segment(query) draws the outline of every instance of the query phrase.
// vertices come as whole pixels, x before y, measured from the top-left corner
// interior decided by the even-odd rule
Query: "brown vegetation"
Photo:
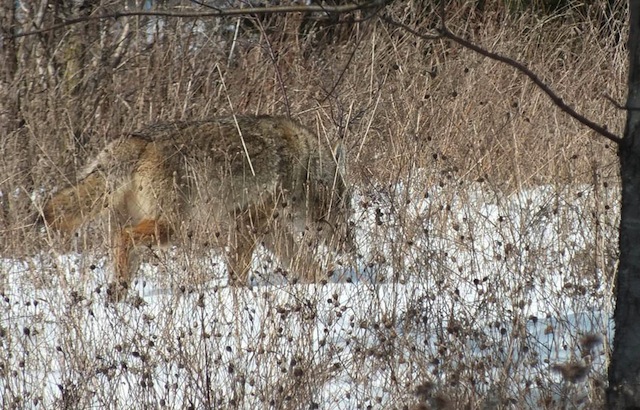
[[[426,41],[368,15],[357,15],[362,21],[330,30],[317,24],[300,28],[303,16],[296,14],[266,18],[204,20],[144,17],[92,22],[16,40],[16,66],[9,81],[2,82],[2,138],[0,142],[0,253],[20,270],[22,283],[7,283],[10,274],[0,272],[3,315],[0,319],[0,345],[32,349],[53,325],[37,321],[42,308],[53,311],[62,336],[54,342],[64,366],[58,378],[58,406],[81,408],[112,400],[114,391],[94,391],[93,380],[116,380],[126,373],[140,382],[129,390],[156,406],[171,406],[170,393],[188,384],[188,398],[215,408],[239,408],[255,399],[270,408],[325,408],[315,394],[347,365],[360,384],[342,395],[374,408],[510,408],[534,388],[540,389],[538,408],[573,406],[596,407],[602,403],[603,372],[584,367],[577,377],[565,374],[570,365],[533,354],[525,339],[529,326],[543,319],[527,314],[529,297],[549,281],[549,271],[563,274],[563,286],[551,300],[573,303],[587,310],[608,305],[616,256],[617,203],[614,188],[618,181],[615,148],[563,114],[539,90],[512,69],[441,39]],[[283,115],[299,120],[325,141],[342,141],[347,151],[347,182],[358,192],[354,203],[361,215],[359,244],[369,247],[355,263],[383,283],[419,283],[427,290],[413,294],[386,294],[367,318],[353,320],[349,364],[341,361],[341,346],[331,344],[332,323],[351,314],[341,297],[321,288],[315,300],[299,295],[293,286],[285,303],[262,291],[234,296],[235,306],[228,306],[222,290],[206,288],[206,281],[218,274],[197,255],[186,252],[150,259],[175,297],[158,312],[139,308],[106,312],[102,328],[93,316],[104,298],[99,280],[94,290],[83,287],[100,268],[109,243],[107,220],[86,225],[71,242],[62,243],[35,225],[48,194],[76,181],[77,171],[111,141],[148,123],[201,119],[239,113]],[[619,33],[610,32],[594,14],[571,10],[549,17],[526,12],[510,14],[502,5],[482,9],[457,4],[449,10],[449,28],[482,46],[525,63],[580,112],[621,135],[624,114],[604,98],[623,101],[626,57]],[[470,210],[475,203],[504,205],[529,188],[549,188],[543,206],[522,199],[518,212],[536,214],[534,220],[512,220],[504,213],[491,220],[496,226],[512,226],[513,236],[495,237],[490,254],[474,241],[480,211]],[[22,406],[26,400],[42,400],[21,368],[44,370],[40,356],[15,353],[0,365],[0,391],[6,408]],[[395,2],[384,12],[421,32],[432,32],[438,20],[417,1]],[[566,323],[549,323],[547,335],[559,337],[555,345],[580,349],[580,334]],[[463,284],[475,289],[475,305],[485,317],[466,316],[464,301],[456,299]],[[4,290],[32,287],[50,292],[52,297],[13,304],[21,295]],[[153,390],[152,370],[168,365],[176,382]],[[194,327],[175,326],[174,316],[188,295],[200,295],[183,318]],[[528,234],[539,226],[549,227],[562,241],[546,245]],[[407,309],[382,317],[377,313],[397,299],[408,300]],[[449,311],[433,311],[434,299],[449,294],[456,301]],[[580,202],[581,226],[563,218],[563,210]],[[229,385],[211,386],[210,369],[225,369]],[[560,388],[561,401],[550,389],[556,382],[554,368],[571,382]],[[435,237],[477,258],[470,261],[440,245]],[[227,340],[251,337],[251,349],[241,351]],[[84,250],[82,258],[60,263],[58,254]],[[372,374],[390,374],[381,387],[366,384]],[[519,366],[547,374],[533,379],[512,370]],[[486,276],[477,266],[488,259],[500,267]],[[267,311],[258,331],[252,319],[256,306]],[[54,24],[61,14],[45,13],[42,25]],[[566,306],[549,302],[548,312],[561,315]],[[111,346],[103,333],[128,341]],[[427,209],[419,208],[418,198],[434,199]],[[31,322],[18,326],[16,309]],[[490,329],[475,326],[480,319],[494,323]],[[468,355],[470,343],[483,354],[479,357]],[[267,254],[259,260],[271,275]],[[26,19],[36,19],[36,8],[25,12]],[[607,355],[606,334],[603,349],[592,355]],[[116,6],[96,6],[95,14]],[[330,313],[320,319],[318,315],[328,305]],[[217,303],[214,315],[204,308]],[[518,282],[505,279],[517,271]],[[195,274],[206,280],[189,283]]]

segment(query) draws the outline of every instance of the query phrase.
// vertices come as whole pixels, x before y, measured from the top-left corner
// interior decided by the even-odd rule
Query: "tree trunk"
[[[75,162],[74,168],[78,168],[83,161],[78,161],[87,142],[84,130],[86,120],[85,116],[88,101],[83,100],[83,89],[86,83],[88,60],[87,51],[89,39],[88,22],[70,26],[65,32],[65,40],[62,44],[60,52],[63,74],[62,81],[67,110],[67,116],[69,120],[73,138],[72,144]],[[61,5],[61,20],[74,19],[85,17],[91,14],[94,1],[82,1],[62,0]]]
[[[29,214],[30,199],[25,193],[31,191],[33,186],[29,138],[21,130],[23,123],[20,102],[23,84],[20,78],[21,69],[19,65],[19,48],[17,40],[11,37],[19,32],[19,24],[17,15],[19,3],[11,0],[4,0],[0,9],[0,29],[2,37],[2,44],[0,48],[0,67],[1,72],[0,85],[0,135],[2,139],[0,149],[2,160],[8,166],[15,178],[10,178],[0,181],[0,191],[4,191],[0,201],[0,227],[6,227],[25,217]]]
[[[615,333],[609,375],[609,386],[607,392],[607,407],[613,409],[640,409],[640,2],[632,1],[628,3],[630,8],[630,30],[628,46],[630,55],[628,94],[627,102],[628,114],[624,138],[619,147],[622,189],[621,196],[621,217],[619,242],[620,258],[615,290],[616,306],[614,315],[615,325]]]

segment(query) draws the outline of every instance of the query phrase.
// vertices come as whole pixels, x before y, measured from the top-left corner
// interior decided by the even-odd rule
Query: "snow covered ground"
[[[603,381],[612,329],[611,273],[615,267],[617,212],[616,193],[595,192],[591,186],[540,187],[505,197],[478,185],[454,192],[416,185],[362,193],[354,200],[360,256],[342,275],[351,277],[351,283],[292,285],[268,278],[247,289],[227,288],[219,258],[184,258],[179,247],[159,252],[154,264],[144,264],[135,287],[139,303],[108,304],[104,292],[110,268],[103,248],[64,256],[49,250],[27,260],[0,259],[0,407],[5,408],[310,408],[331,409],[398,408],[422,398],[432,400],[444,396],[453,403],[473,403],[487,407],[542,408],[541,402],[556,407],[588,408],[598,384]],[[575,362],[589,370],[586,376],[570,383],[553,369]],[[188,281],[190,270],[209,273],[211,279],[194,285]],[[593,337],[597,343],[586,346],[584,339]]]

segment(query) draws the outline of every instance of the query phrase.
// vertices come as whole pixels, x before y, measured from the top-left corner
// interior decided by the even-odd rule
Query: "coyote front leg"
[[[144,246],[163,245],[168,243],[171,230],[165,222],[151,219],[145,219],[134,226],[125,228],[120,231],[116,239],[115,258],[115,282],[111,283],[109,287],[108,294],[114,301],[120,301],[126,294],[130,285],[135,268],[132,265],[131,254],[136,246]]]

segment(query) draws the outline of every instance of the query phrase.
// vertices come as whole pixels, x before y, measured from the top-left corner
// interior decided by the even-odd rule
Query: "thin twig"
[[[640,108],[631,107],[621,104],[612,97],[606,94],[603,94],[603,98],[604,98],[609,101],[612,105],[618,109],[628,111],[639,111],[640,109]]]
[[[266,43],[266,47],[270,58],[274,68],[274,72],[276,76],[276,80],[277,82],[284,100],[284,104],[286,112],[286,117],[291,119],[291,111],[290,104],[288,96],[287,91],[277,59],[273,49],[273,46],[265,29],[260,19],[256,19],[254,24],[257,24],[259,30],[262,34]]]
[[[234,123],[242,144],[245,155],[247,159],[252,176],[256,176],[255,170],[253,166],[243,134],[238,122],[237,116],[231,100],[229,96],[229,92],[227,88],[225,83],[223,74],[218,64],[216,64],[216,68],[220,77],[222,86],[223,86],[228,103],[231,110]]]

